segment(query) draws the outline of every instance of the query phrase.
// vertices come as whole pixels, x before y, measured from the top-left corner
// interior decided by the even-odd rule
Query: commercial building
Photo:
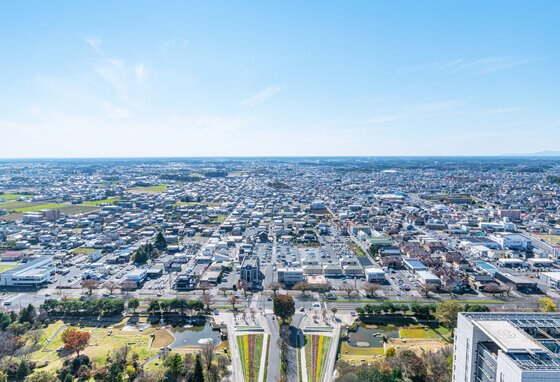
[[[369,267],[371,268],[366,268],[365,271],[366,280],[371,283],[376,283],[385,281],[385,273],[382,269]]]
[[[278,268],[277,272],[278,276],[278,282],[286,284],[295,284],[299,282],[303,281],[304,277],[303,273],[303,269],[299,268]]]
[[[543,272],[541,273],[540,274],[540,279],[544,281],[548,285],[552,287],[559,288],[560,288],[560,272]]]
[[[414,273],[421,271],[425,271],[429,269],[418,260],[414,259],[406,259],[405,258],[404,263],[405,268],[409,270]]]
[[[426,285],[430,285],[439,286],[441,285],[441,281],[439,277],[428,271],[417,271],[416,274],[417,279],[423,284]]]
[[[259,282],[261,278],[260,275],[260,262],[258,257],[245,257],[241,266],[240,275],[241,280],[254,284]]]
[[[127,273],[125,282],[134,282],[138,287],[147,277],[147,270],[143,269],[135,269],[128,274]]]
[[[499,244],[501,249],[522,249],[524,250],[530,248],[532,243],[532,240],[522,235],[518,234],[496,233],[489,236],[489,238]]]
[[[507,382],[560,381],[560,359],[557,351],[560,338],[560,314],[540,313],[459,313],[457,328],[455,332],[453,370],[453,382]]]
[[[4,272],[0,276],[0,286],[16,286],[37,287],[46,284],[50,279],[52,275],[56,272],[56,268],[51,257],[46,257],[44,258],[40,258],[30,261],[25,264]]]

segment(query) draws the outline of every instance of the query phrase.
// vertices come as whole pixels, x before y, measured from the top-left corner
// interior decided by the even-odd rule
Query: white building
[[[10,270],[3,272],[0,276],[0,286],[25,286],[36,287],[47,283],[55,272],[56,268],[51,257],[45,257],[36,259]]]
[[[303,268],[278,268],[277,275],[278,273],[278,282],[289,284],[295,284],[303,281],[304,277],[303,276]]]
[[[518,234],[496,233],[489,236],[490,239],[498,243],[501,249],[525,249],[529,248],[533,241],[522,235]]]
[[[547,382],[560,381],[560,359],[556,351],[560,332],[560,314],[540,313],[459,313],[457,328],[455,332],[453,370],[453,382]]]
[[[369,267],[365,269],[365,275],[368,282],[372,283],[385,281],[385,273],[382,269],[378,268]]]

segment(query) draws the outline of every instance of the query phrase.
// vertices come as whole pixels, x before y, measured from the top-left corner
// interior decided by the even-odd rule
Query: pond
[[[383,347],[383,342],[382,337],[391,338],[399,338],[399,328],[387,325],[368,325],[361,323],[356,332],[350,332],[348,336],[348,344],[353,347],[374,347],[379,348]]]
[[[169,347],[174,348],[188,346],[202,346],[207,341],[213,341],[216,346],[221,342],[220,337],[220,332],[212,330],[212,327],[209,322],[203,320],[199,321],[195,321],[191,324],[180,327],[169,327],[168,330],[175,338],[174,342]]]

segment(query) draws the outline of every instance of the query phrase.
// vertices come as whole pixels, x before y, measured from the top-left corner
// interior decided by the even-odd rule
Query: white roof
[[[525,352],[533,350],[534,351],[543,351],[543,347],[534,341],[524,332],[516,328],[509,321],[486,321],[477,321],[476,323],[485,334],[487,335],[503,350],[507,352]]]

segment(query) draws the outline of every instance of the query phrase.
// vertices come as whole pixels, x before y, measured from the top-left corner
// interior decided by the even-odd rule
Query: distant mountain
[[[555,151],[545,150],[547,151],[543,151],[534,153],[516,153],[504,154],[501,156],[518,157],[560,157],[560,151]]]

